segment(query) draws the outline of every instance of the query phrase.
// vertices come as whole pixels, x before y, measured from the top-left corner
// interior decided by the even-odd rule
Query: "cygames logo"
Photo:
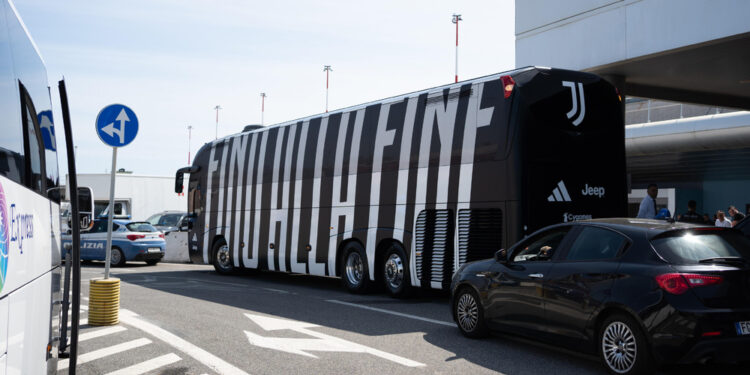
[[[0,292],[2,291],[5,281],[7,269],[9,250],[9,218],[8,214],[5,194],[1,184],[0,185]]]

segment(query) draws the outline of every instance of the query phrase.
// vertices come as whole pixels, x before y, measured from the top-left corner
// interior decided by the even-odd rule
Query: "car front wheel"
[[[457,325],[463,335],[470,338],[479,338],[488,336],[488,331],[484,317],[483,308],[476,292],[469,287],[464,287],[459,290],[454,299],[454,315],[456,319]]]

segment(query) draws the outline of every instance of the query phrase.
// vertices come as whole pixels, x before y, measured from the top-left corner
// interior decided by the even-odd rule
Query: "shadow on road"
[[[512,375],[519,374],[545,374],[552,371],[556,374],[605,374],[595,357],[586,355],[560,347],[511,335],[501,334],[482,340],[474,340],[463,337],[457,328],[384,314],[380,312],[328,303],[331,299],[452,323],[446,291],[419,290],[412,297],[403,300],[395,299],[378,292],[364,295],[353,295],[344,290],[338,278],[322,277],[264,271],[245,271],[235,275],[223,276],[204,266],[186,266],[194,269],[180,270],[129,262],[125,266],[112,269],[123,282],[160,291],[284,318],[296,320],[370,336],[381,336],[422,332],[424,341],[452,354],[447,356],[446,363],[463,360],[490,370]],[[675,367],[664,370],[666,374],[700,374],[704,373],[745,374],[745,370],[737,366],[696,365]],[[93,263],[85,268],[103,268],[103,264]],[[403,353],[395,353],[409,355],[406,347]]]

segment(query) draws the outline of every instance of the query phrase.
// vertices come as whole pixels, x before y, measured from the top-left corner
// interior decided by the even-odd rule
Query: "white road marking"
[[[145,338],[139,339],[112,346],[79,355],[77,363],[81,364],[112,355],[152,343],[153,342]],[[69,365],[69,359],[63,359],[58,362],[58,370],[66,369]]]
[[[326,300],[326,302],[334,303],[354,307],[374,311],[402,317],[417,320],[423,321],[427,322],[446,326],[455,327],[455,324],[450,322],[426,318],[414,315],[397,312],[383,309],[366,306],[347,302],[335,300]]]
[[[182,359],[174,353],[170,353],[132,366],[108,373],[107,375],[139,375],[173,363],[174,363]]]
[[[314,337],[316,339],[304,338],[283,338],[262,336],[248,331],[244,331],[252,345],[315,358],[319,358],[308,352],[312,351],[335,352],[366,353],[409,367],[423,367],[425,364],[349,341],[307,329],[318,326],[314,324],[304,322],[245,313],[245,315],[266,331],[281,330],[288,329],[306,335]]]
[[[87,310],[89,309],[87,305],[80,305],[80,309],[83,310]]]
[[[139,329],[159,339],[190,356],[220,374],[229,374],[248,375],[247,373],[205,350],[153,324],[139,318],[137,314],[131,311],[124,309],[120,309],[120,320],[124,323]]]
[[[276,289],[270,288],[261,288],[265,290],[266,290],[283,294],[288,294],[291,293],[285,290]]]
[[[84,319],[79,319],[79,327],[84,325],[88,324],[88,319],[86,318],[82,318]],[[72,326],[72,322],[69,322],[68,325],[68,327],[70,327]]]
[[[96,338],[128,330],[124,327],[120,326],[114,326],[106,328],[84,333],[79,336],[78,341],[80,342],[95,338]]]

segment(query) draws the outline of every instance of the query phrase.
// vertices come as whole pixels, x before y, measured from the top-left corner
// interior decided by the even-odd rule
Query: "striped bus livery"
[[[222,274],[242,267],[327,276],[341,276],[349,290],[360,291],[382,282],[390,293],[400,296],[411,287],[447,288],[454,271],[465,262],[492,257],[494,252],[544,225],[562,221],[564,215],[612,216],[625,213],[624,128],[620,104],[614,88],[596,75],[546,68],[525,68],[391,98],[267,127],[249,126],[242,132],[203,145],[191,166],[178,170],[176,186],[182,192],[182,174],[188,172],[189,253],[193,262],[214,264]],[[547,200],[561,180],[568,186],[572,199]],[[606,196],[574,194],[585,185],[601,187]],[[583,158],[583,149],[610,154],[608,165],[603,165],[602,157]],[[590,178],[581,175],[588,165],[596,171]],[[530,145],[537,144],[544,149],[537,150]]]

